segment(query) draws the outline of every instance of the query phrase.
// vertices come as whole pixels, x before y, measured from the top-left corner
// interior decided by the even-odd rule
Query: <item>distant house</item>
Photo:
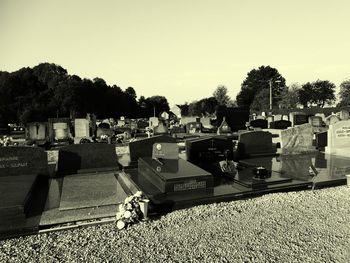
[[[180,119],[181,117],[181,108],[177,105],[175,105],[169,110],[176,115],[176,117]]]

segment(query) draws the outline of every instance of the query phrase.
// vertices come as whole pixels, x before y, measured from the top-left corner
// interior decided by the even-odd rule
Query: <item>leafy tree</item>
[[[169,105],[167,99],[163,96],[155,95],[157,96],[153,96],[146,98],[145,102],[146,106],[146,110],[147,114],[148,117],[153,116],[154,112],[156,116],[160,116],[158,115],[165,111],[169,111]]]
[[[181,105],[177,105],[180,107],[181,111],[181,116],[189,116],[189,105],[186,101],[185,104]]]
[[[304,84],[298,93],[299,97],[299,101],[304,107],[308,107],[315,104],[319,107],[323,107],[327,103],[331,103],[335,101],[335,85],[327,80],[324,81],[318,80],[312,83],[309,82]]]
[[[134,88],[130,87],[128,87],[125,91],[126,94],[130,96],[130,97],[135,99],[135,101],[137,97],[136,94],[136,90],[135,92]]]
[[[269,105],[270,101],[269,100],[269,96],[270,92],[269,89],[262,89],[256,94],[253,101],[250,106],[251,111],[252,110],[259,111],[269,109]]]
[[[282,76],[278,71],[278,70],[269,66],[261,66],[257,69],[254,69],[249,72],[248,73],[246,78],[241,85],[241,90],[236,98],[237,104],[239,106],[250,106],[254,99],[255,95],[264,89],[269,89],[269,82],[272,81],[272,86],[273,102],[276,106],[280,97],[281,92],[285,86],[285,80]]]
[[[337,106],[339,107],[346,106],[350,106],[350,80],[345,80],[347,81],[343,81],[340,85],[340,89],[339,94],[340,101]]]
[[[300,87],[298,83],[293,83],[289,86],[282,90],[281,95],[281,99],[279,103],[279,107],[283,109],[289,109],[296,108],[299,102],[299,91],[301,87]]]
[[[227,106],[230,101],[230,97],[227,94],[227,89],[224,85],[220,85],[220,87],[219,85],[215,91],[214,90],[213,97],[217,100],[218,104],[218,105],[225,106]]]

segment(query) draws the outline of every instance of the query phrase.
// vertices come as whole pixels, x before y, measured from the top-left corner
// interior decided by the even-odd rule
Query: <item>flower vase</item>
[[[147,219],[148,217],[148,212],[149,200],[147,199],[141,199],[139,202],[140,209],[143,215],[144,219]]]

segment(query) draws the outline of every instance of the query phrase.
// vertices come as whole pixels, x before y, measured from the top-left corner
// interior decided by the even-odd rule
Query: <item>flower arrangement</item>
[[[145,198],[145,197],[141,191],[137,191],[134,195],[130,196],[125,199],[124,203],[120,204],[118,208],[118,212],[116,214],[116,224],[118,229],[122,229],[126,227],[126,226],[137,222],[141,220],[142,219],[147,217],[147,212],[149,200]]]

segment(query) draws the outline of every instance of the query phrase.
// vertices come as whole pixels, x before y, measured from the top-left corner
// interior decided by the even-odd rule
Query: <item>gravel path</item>
[[[189,209],[181,210],[170,213],[160,218],[147,223],[143,222],[118,232],[113,224],[94,226],[15,239],[0,241],[0,262],[161,262],[350,262],[350,188],[343,186],[321,190],[271,194],[254,199],[199,206]]]

